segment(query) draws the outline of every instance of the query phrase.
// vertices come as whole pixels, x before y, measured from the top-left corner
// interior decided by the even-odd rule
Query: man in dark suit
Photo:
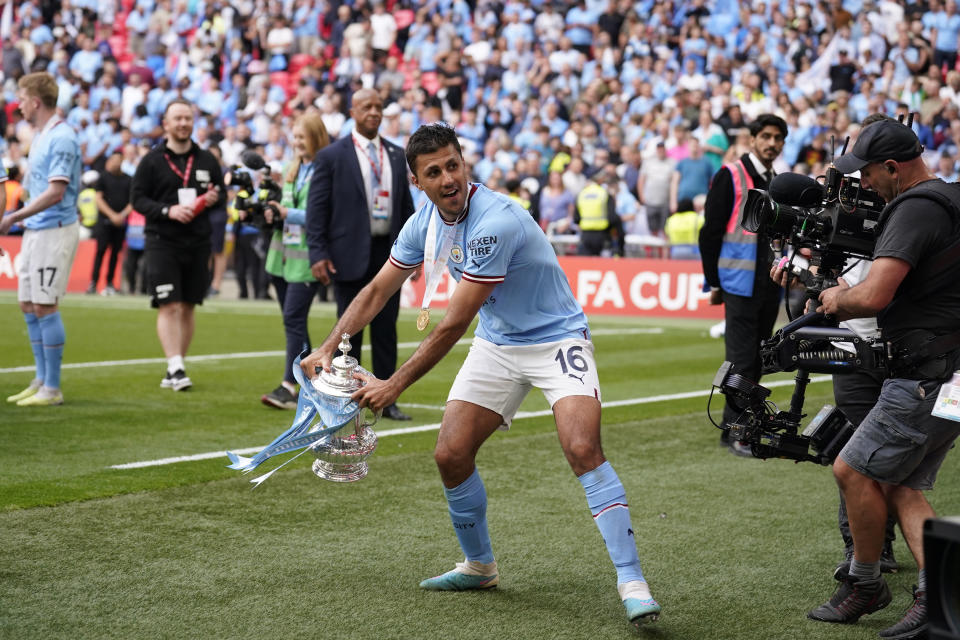
[[[759,381],[761,368],[759,348],[761,341],[770,337],[779,311],[780,287],[768,277],[774,256],[765,233],[751,234],[738,225],[749,188],[766,189],[773,176],[773,163],[782,151],[788,130],[784,120],[775,115],[763,114],[750,124],[750,151],[731,163],[724,165],[713,177],[705,205],[705,220],[698,237],[705,282],[711,289],[711,304],[725,304],[725,355],[739,374],[753,381]],[[728,398],[722,419],[725,427],[743,411]],[[736,455],[751,455],[749,448],[737,442],[727,442],[725,429],[720,440]]]
[[[344,312],[359,291],[370,282],[389,257],[391,247],[403,225],[414,211],[403,150],[379,136],[383,105],[377,91],[362,89],[353,94],[350,112],[355,124],[354,131],[319,151],[314,162],[315,169],[310,185],[306,215],[306,228],[312,274],[325,285],[332,281],[338,317]],[[399,290],[370,323],[373,372],[378,379],[387,379],[395,372],[397,360],[397,321],[400,297]],[[360,360],[363,334],[359,332],[351,337],[351,355]],[[384,409],[383,416],[397,420],[410,420],[393,404]]]

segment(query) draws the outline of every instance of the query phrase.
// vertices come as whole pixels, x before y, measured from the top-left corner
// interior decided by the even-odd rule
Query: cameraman
[[[864,127],[852,151],[834,163],[843,174],[861,170],[861,186],[877,191],[888,203],[881,215],[873,265],[863,282],[850,287],[843,283],[821,293],[819,310],[841,320],[875,315],[890,356],[890,377],[883,384],[879,399],[839,455],[832,469],[846,501],[854,545],[854,557],[848,572],[837,572],[840,584],[830,600],[807,614],[811,619],[849,624],[888,605],[893,597],[879,570],[887,512],[894,512],[920,571],[913,603],[899,623],[880,632],[881,638],[916,638],[926,634],[927,618],[922,526],[925,519],[936,516],[922,492],[931,489],[942,461],[960,432],[960,423],[931,415],[942,384],[950,379],[960,360],[960,279],[956,272],[960,262],[953,256],[960,245],[960,214],[953,203],[960,200],[960,188],[935,178],[921,159],[922,146],[910,127],[887,119]]]
[[[286,356],[283,377],[280,385],[275,390],[261,397],[263,404],[281,409],[297,409],[297,388],[292,368],[294,359],[305,349],[311,348],[308,330],[308,314],[313,299],[318,295],[325,299],[326,288],[312,276],[305,230],[307,198],[314,169],[313,160],[317,152],[329,143],[329,137],[320,114],[307,111],[296,120],[292,129],[292,149],[296,155],[285,171],[282,203],[270,202],[284,222],[281,227],[274,226],[266,259],[266,272],[271,276],[283,316],[286,341]],[[274,210],[267,209],[267,222],[273,223]]]

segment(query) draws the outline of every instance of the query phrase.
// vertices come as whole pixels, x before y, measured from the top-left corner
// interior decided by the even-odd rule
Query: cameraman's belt
[[[891,371],[896,378],[900,374],[905,374],[929,361],[947,354],[960,346],[960,330],[952,333],[935,337],[926,342],[913,347],[909,335],[895,342],[891,341],[884,341],[885,348]]]

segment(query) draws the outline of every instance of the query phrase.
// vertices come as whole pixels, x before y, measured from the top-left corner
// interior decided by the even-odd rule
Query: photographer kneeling
[[[308,112],[297,118],[292,129],[292,147],[295,157],[285,171],[281,202],[270,202],[266,214],[267,222],[274,225],[265,265],[266,272],[271,276],[282,312],[286,339],[286,354],[283,379],[277,388],[261,397],[262,404],[281,409],[297,409],[297,388],[292,369],[294,359],[305,349],[311,348],[308,330],[308,314],[313,299],[318,295],[325,297],[326,287],[317,281],[311,273],[305,230],[306,206],[313,170],[313,159],[317,152],[329,143],[329,137],[319,113]],[[282,225],[276,224],[274,210],[282,217]]]
[[[849,624],[888,605],[893,598],[879,568],[884,539],[884,526],[888,513],[895,513],[920,572],[913,603],[899,623],[880,632],[881,638],[917,638],[926,633],[927,619],[922,527],[925,519],[936,516],[922,492],[932,488],[938,469],[960,431],[960,423],[932,415],[941,385],[949,381],[960,360],[960,262],[954,256],[960,246],[960,213],[952,203],[960,200],[960,187],[946,184],[932,175],[920,157],[923,149],[910,127],[888,119],[865,126],[852,150],[834,163],[843,174],[861,170],[861,186],[877,191],[888,203],[881,216],[873,264],[866,278],[858,285],[832,287],[821,293],[819,310],[842,320],[876,315],[890,357],[891,376],[883,384],[879,399],[840,453],[834,465],[834,475],[846,501],[855,554],[848,572],[838,572],[839,586],[830,600],[807,614],[811,619]]]

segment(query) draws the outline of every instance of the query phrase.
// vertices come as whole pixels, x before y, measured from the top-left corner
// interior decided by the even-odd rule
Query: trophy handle
[[[378,422],[382,415],[382,410],[372,411],[368,408],[363,408],[357,417],[355,430],[357,434],[360,434],[362,430],[367,427],[372,427]]]

